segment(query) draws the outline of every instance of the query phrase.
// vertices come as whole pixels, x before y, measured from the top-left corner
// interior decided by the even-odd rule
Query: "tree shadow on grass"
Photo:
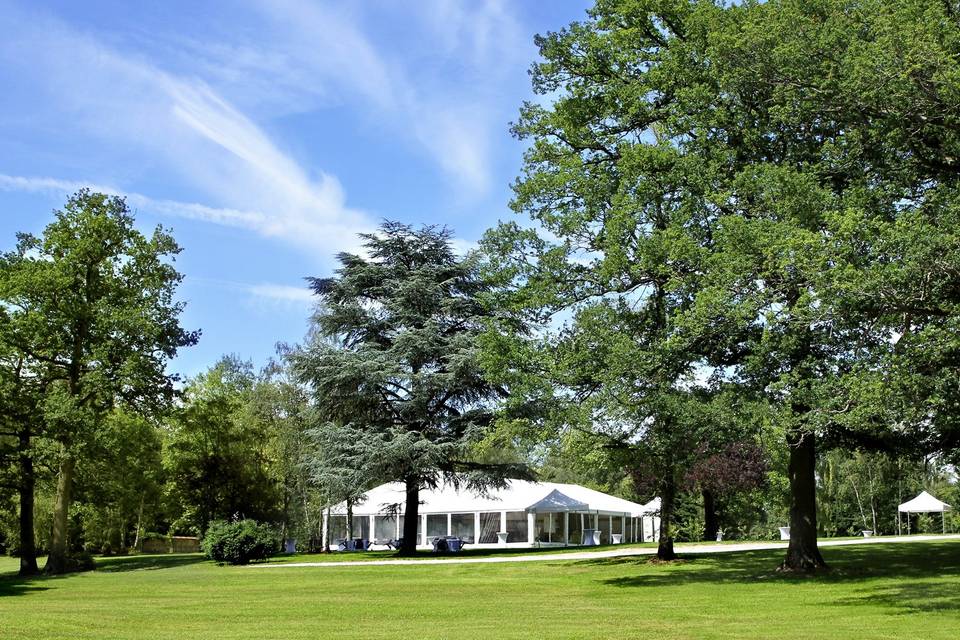
[[[101,557],[96,558],[95,572],[106,573],[115,573],[132,571],[165,569],[205,562],[206,558],[201,554],[168,554],[164,555],[140,555],[111,557],[107,558]],[[42,575],[23,577],[13,574],[0,575],[0,598],[12,596],[25,595],[50,589],[51,581],[92,573],[88,571],[71,573],[54,576]]]
[[[937,581],[939,582],[915,582],[910,584],[871,588],[860,594],[837,600],[834,604],[853,606],[875,605],[903,613],[936,613],[955,612],[960,610],[960,592],[955,582]]]
[[[162,555],[143,555],[121,556],[96,559],[96,572],[113,573],[146,570],[166,569],[205,562],[207,558],[202,554],[166,554]]]
[[[31,577],[23,578],[15,576],[12,577],[0,577],[0,600],[13,596],[27,595],[31,593],[44,591],[50,588],[42,583],[52,578]]]
[[[750,551],[727,554],[683,554],[678,561],[660,564],[652,557],[625,557],[579,561],[577,565],[610,566],[636,566],[637,574],[599,580],[602,585],[623,588],[678,586],[688,584],[760,583],[777,584],[810,583],[851,585],[850,597],[834,600],[832,604],[843,606],[877,605],[899,612],[934,612],[960,609],[960,543],[951,542],[908,544],[872,544],[859,546],[829,547],[820,549],[831,570],[815,575],[794,574],[775,570],[783,558],[783,550]],[[904,580],[895,584],[871,584],[871,580]]]

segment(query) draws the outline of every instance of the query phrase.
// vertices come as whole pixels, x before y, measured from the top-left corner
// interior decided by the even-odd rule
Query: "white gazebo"
[[[901,514],[907,513],[907,532],[908,536],[910,532],[910,522],[909,517],[911,513],[941,513],[942,520],[943,532],[946,533],[945,518],[945,511],[951,509],[950,505],[941,501],[924,490],[919,495],[912,499],[899,505],[898,510],[898,535],[900,532],[901,518]]]
[[[577,485],[509,480],[504,488],[491,490],[484,494],[475,493],[463,487],[444,485],[434,490],[421,490],[418,518],[418,547],[429,547],[435,537],[458,536],[474,547],[484,548],[500,546],[516,547],[588,545],[654,541],[658,538],[660,503],[658,497],[644,505]],[[402,537],[405,490],[404,483],[394,482],[381,485],[372,489],[353,505],[353,537],[379,544]],[[346,537],[346,502],[332,507],[329,522],[325,517],[324,526],[332,543]]]

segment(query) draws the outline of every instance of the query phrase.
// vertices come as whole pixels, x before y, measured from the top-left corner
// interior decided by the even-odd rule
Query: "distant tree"
[[[104,418],[100,427],[85,447],[77,467],[75,500],[78,504],[83,525],[84,541],[98,549],[108,544],[115,550],[137,548],[147,525],[155,522],[161,516],[164,479],[161,430],[155,421],[117,408]]]
[[[279,523],[282,517],[283,494],[281,483],[274,473],[275,460],[271,457],[272,426],[254,399],[258,381],[251,364],[228,355],[204,373],[188,381],[183,393],[183,404],[170,419],[164,454],[171,508],[175,516],[174,526],[203,534],[212,521],[248,518],[262,522]]]
[[[698,452],[697,459],[686,474],[686,481],[689,486],[699,489],[702,495],[704,511],[704,540],[715,540],[720,530],[718,503],[732,494],[748,492],[762,488],[766,485],[769,466],[766,457],[761,447],[750,441],[730,442],[718,451],[712,453],[702,446]]]
[[[308,390],[292,378],[289,368],[282,361],[270,361],[260,372],[252,389],[248,403],[250,415],[262,425],[268,438],[267,455],[271,478],[279,489],[281,504],[280,533],[283,538],[295,538],[306,541],[318,538],[321,526],[322,497],[312,482],[309,466],[313,449],[309,435],[313,422]],[[280,346],[281,355],[286,352],[287,346]]]
[[[479,276],[474,258],[458,259],[451,246],[449,230],[430,227],[416,228],[388,221],[375,234],[363,234],[365,255],[341,253],[336,277],[310,280],[320,300],[313,322],[311,342],[289,356],[298,378],[312,388],[315,411],[355,449],[361,449],[365,476],[399,479],[406,487],[402,554],[415,552],[420,490],[445,480],[483,486],[517,467],[479,464],[471,455],[471,449],[489,427],[498,390],[486,380],[477,360],[477,341],[488,313],[481,299],[489,287]]]
[[[59,445],[59,473],[50,550],[46,571],[58,574],[68,569],[68,524],[77,459],[111,407],[120,404],[142,411],[165,407],[172,397],[174,377],[167,373],[166,365],[180,347],[194,344],[198,334],[185,331],[178,323],[183,304],[173,299],[182,276],[169,263],[180,250],[170,234],[159,228],[148,238],[135,229],[133,219],[124,199],[82,190],[69,199],[40,237],[20,233],[16,250],[4,254],[0,266],[0,311],[9,329],[0,333],[8,348],[24,354],[26,370],[48,381],[41,404],[47,434]]]

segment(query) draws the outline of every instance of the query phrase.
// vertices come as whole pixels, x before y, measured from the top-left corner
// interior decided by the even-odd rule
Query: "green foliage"
[[[533,89],[551,100],[524,104],[514,132],[529,144],[513,207],[534,219],[533,229],[509,223],[488,234],[485,243],[505,290],[505,308],[545,325],[532,344],[518,337],[502,351],[528,361],[500,366],[512,376],[549,378],[577,408],[561,419],[642,443],[665,492],[688,450],[711,430],[699,424],[699,399],[686,393],[694,376],[732,385],[741,401],[756,400],[769,409],[773,426],[786,438],[791,456],[793,546],[806,545],[807,560],[816,565],[814,492],[817,437],[833,445],[941,450],[960,440],[955,427],[960,245],[956,231],[960,106],[960,33],[953,2],[805,2],[724,3],[690,0],[599,0],[585,21],[537,38],[541,60],[532,66]],[[510,339],[490,338],[502,348]]]
[[[251,419],[261,423],[267,435],[266,456],[268,460],[268,472],[279,493],[280,522],[283,538],[295,538],[305,543],[319,535],[323,501],[316,488],[310,481],[309,462],[314,451],[308,434],[313,424],[308,391],[293,379],[289,369],[278,362],[270,362],[260,373],[252,390],[248,406]]]
[[[138,534],[163,519],[162,495],[164,480],[164,471],[162,463],[162,428],[152,420],[121,410],[115,410],[105,417],[100,428],[84,450],[84,455],[77,467],[75,498],[78,503],[82,522],[82,539],[98,548],[108,544],[115,550],[133,546]]]
[[[280,551],[280,541],[278,533],[270,526],[251,519],[244,519],[234,522],[217,521],[210,524],[203,538],[201,546],[204,553],[219,564],[246,565],[253,561],[264,560]]]
[[[272,463],[270,445],[273,433],[254,405],[259,382],[251,364],[232,357],[225,357],[208,371],[189,381],[184,391],[184,404],[171,419],[165,447],[165,463],[168,475],[167,493],[174,520],[173,526],[177,531],[203,533],[211,521],[240,517],[277,523],[281,518],[282,492],[271,468]]]

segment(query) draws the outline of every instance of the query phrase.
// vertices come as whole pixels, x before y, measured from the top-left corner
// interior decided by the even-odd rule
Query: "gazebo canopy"
[[[901,513],[926,513],[937,512],[942,513],[947,510],[951,510],[951,505],[944,503],[925,491],[922,491],[919,495],[912,499],[899,505],[898,510]]]

